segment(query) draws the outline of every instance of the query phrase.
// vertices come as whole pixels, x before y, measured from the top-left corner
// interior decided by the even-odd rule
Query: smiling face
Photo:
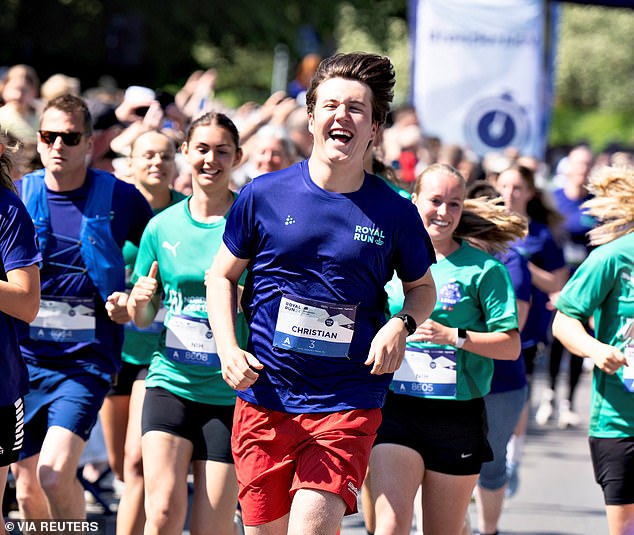
[[[435,248],[440,245],[453,242],[453,234],[459,224],[463,209],[465,194],[465,183],[457,176],[441,168],[427,173],[422,179],[417,192],[412,195],[412,199],[417,207],[422,220]]]
[[[175,150],[173,142],[166,136],[158,132],[149,132],[140,136],[134,143],[131,156],[130,167],[135,182],[142,187],[153,188],[162,186],[167,187],[174,179],[176,175]]]
[[[257,173],[262,174],[284,169],[292,163],[289,157],[283,140],[278,138],[270,137],[268,138],[258,139],[253,154],[253,159]]]
[[[346,162],[350,160],[362,162],[364,154],[376,133],[377,125],[372,118],[372,94],[370,88],[365,84],[357,81],[341,78],[331,78],[320,84],[317,90],[315,104],[313,113],[309,114],[309,131],[313,134],[314,142],[311,158],[315,158],[324,163]]]
[[[239,164],[241,157],[241,150],[237,148],[230,132],[226,129],[216,124],[197,126],[190,135],[189,141],[183,142],[182,151],[191,166],[192,172],[192,184],[203,189],[219,186],[223,188],[228,187],[232,169]]]

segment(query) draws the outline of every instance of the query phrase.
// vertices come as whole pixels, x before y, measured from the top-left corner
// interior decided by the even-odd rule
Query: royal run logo
[[[378,227],[372,226],[368,226],[356,225],[353,238],[356,241],[358,241],[375,244],[375,245],[380,246],[384,245],[385,241],[385,236],[383,230]]]

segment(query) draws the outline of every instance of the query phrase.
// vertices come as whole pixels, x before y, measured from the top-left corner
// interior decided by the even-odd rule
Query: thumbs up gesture
[[[137,326],[142,328],[147,327],[151,324],[156,314],[158,307],[158,303],[152,303],[152,299],[155,295],[158,285],[156,278],[158,271],[158,262],[154,261],[151,266],[147,276],[140,276],[130,293],[130,296],[127,303],[127,309],[131,319]]]
[[[156,278],[158,271],[158,262],[154,261],[149,270],[148,275],[139,277],[132,290],[130,296],[135,302],[137,306],[146,306],[147,304],[155,294],[158,286]]]

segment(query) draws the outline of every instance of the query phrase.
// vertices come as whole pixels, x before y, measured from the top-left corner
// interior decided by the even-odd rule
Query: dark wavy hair
[[[533,170],[525,166],[517,164],[513,164],[502,172],[512,170],[516,170],[529,189],[533,192],[533,196],[529,201],[526,208],[527,213],[530,220],[537,221],[549,227],[555,238],[561,239],[561,224],[563,221],[563,217],[554,207],[552,202],[546,193],[536,186],[535,177]]]
[[[238,129],[230,118],[226,114],[215,112],[208,112],[193,120],[187,131],[186,138],[186,142],[189,143],[196,128],[204,126],[218,126],[226,130],[231,136],[237,150],[240,150],[240,142]]]
[[[316,93],[319,86],[324,82],[333,78],[341,78],[353,80],[366,84],[372,91],[372,106],[373,120],[381,125],[385,122],[394,94],[393,90],[395,83],[395,74],[393,66],[389,58],[373,54],[357,52],[346,54],[337,54],[327,58],[322,61],[313,77],[306,95],[307,113],[313,113],[316,100]]]

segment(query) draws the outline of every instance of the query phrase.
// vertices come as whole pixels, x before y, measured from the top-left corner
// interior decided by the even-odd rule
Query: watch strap
[[[457,331],[457,337],[455,345],[456,348],[461,349],[466,341],[467,337],[467,333],[466,329],[462,328],[458,328]]]
[[[404,324],[408,334],[408,336],[413,334],[416,330],[417,326],[416,321],[411,315],[404,313],[398,314],[392,317],[398,318],[402,320]]]

